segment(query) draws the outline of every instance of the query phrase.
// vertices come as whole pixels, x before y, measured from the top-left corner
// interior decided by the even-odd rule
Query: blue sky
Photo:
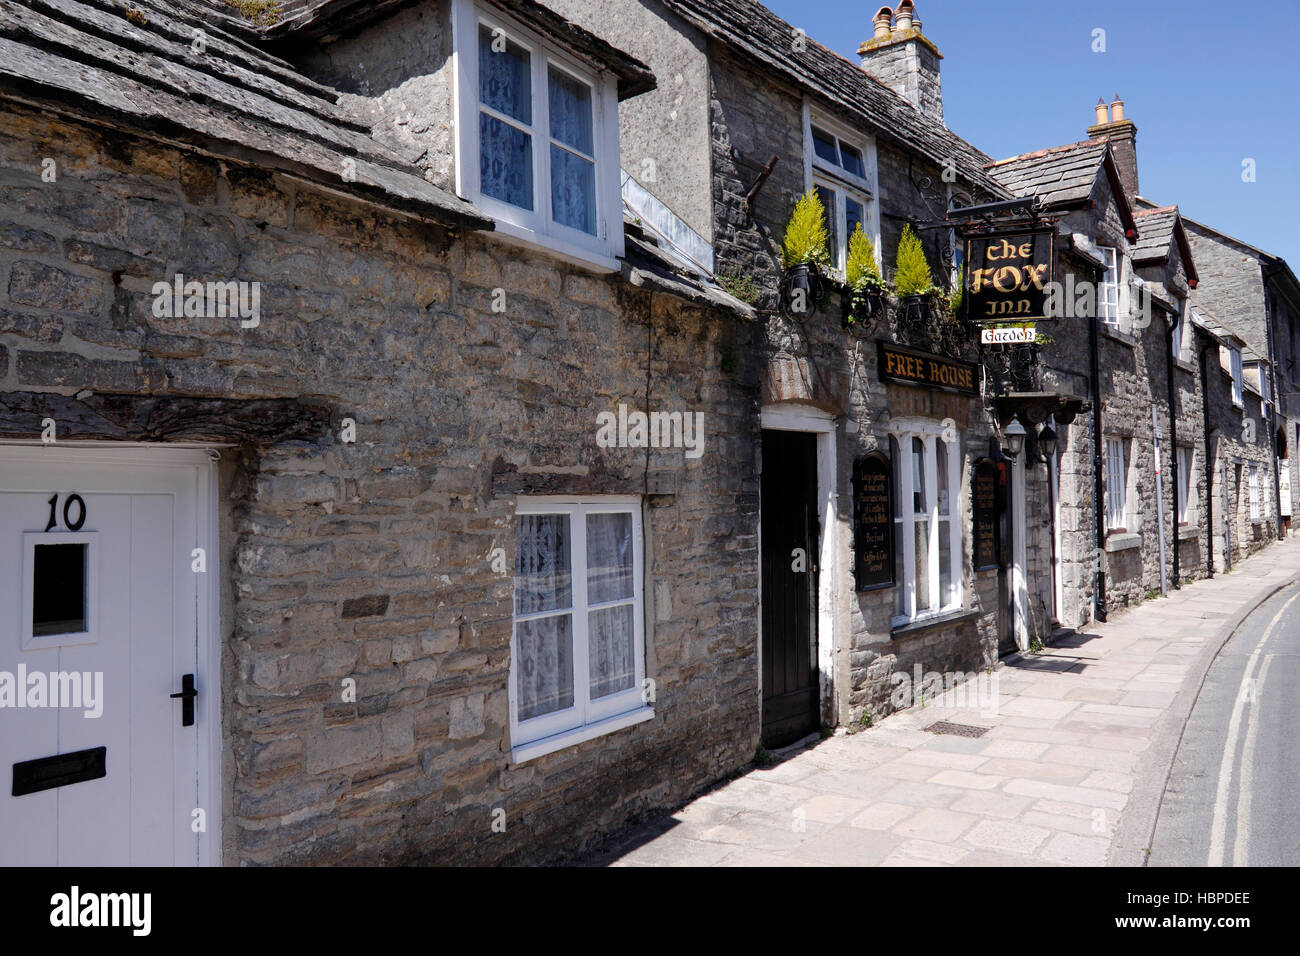
[[[1123,98],[1128,117],[1137,124],[1140,189],[1144,198],[1179,206],[1183,214],[1281,256],[1300,273],[1300,205],[1297,187],[1300,176],[1300,3],[1290,0],[1223,3],[1204,0],[1092,0],[1080,4],[1034,0],[914,0],[926,34],[943,53],[942,74],[946,125],[996,159],[1084,139],[1098,99]],[[767,6],[813,38],[855,61],[858,44],[872,34],[871,17],[885,0],[764,0]],[[1256,182],[1242,182],[1243,160],[1256,160]],[[1095,29],[1105,29],[1106,53],[1092,52]]]

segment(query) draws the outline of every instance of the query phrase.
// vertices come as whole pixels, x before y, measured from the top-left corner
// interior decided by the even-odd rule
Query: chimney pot
[[[1108,109],[1103,98],[1099,98],[1098,102],[1095,108],[1096,112],[1096,119],[1097,125],[1103,125],[1109,122],[1109,114]]]
[[[884,6],[878,11],[873,20],[874,26],[874,38],[878,39],[889,36],[892,31],[891,24],[893,17],[893,12],[890,7]]]
[[[909,30],[913,28],[914,12],[914,4],[909,0],[904,0],[899,5],[896,12],[895,21],[895,30],[900,32]]]
[[[1125,120],[1125,111],[1124,104],[1117,93],[1111,105],[1111,122],[1119,122]]]

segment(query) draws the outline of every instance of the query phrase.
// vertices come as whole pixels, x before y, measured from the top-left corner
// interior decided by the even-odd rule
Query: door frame
[[[196,724],[206,730],[197,734],[196,766],[204,776],[196,796],[205,813],[206,830],[199,839],[197,866],[220,866],[222,859],[222,717],[221,700],[222,678],[218,588],[223,571],[218,544],[218,483],[216,468],[221,446],[213,445],[70,441],[46,444],[30,441],[0,441],[0,458],[45,466],[62,465],[73,468],[89,465],[129,466],[144,473],[175,469],[192,470],[195,476],[194,488],[196,524],[193,548],[203,548],[207,571],[196,585],[196,660],[204,669],[200,694],[196,702]]]
[[[836,436],[836,419],[830,414],[815,407],[797,404],[764,406],[761,412],[761,430],[812,433],[816,441],[817,505],[821,539],[819,543],[818,566],[820,570],[817,593],[817,659],[819,690],[819,718],[824,716],[829,708],[833,720],[837,718],[835,708],[835,652],[838,645],[837,598],[839,592],[838,503]],[[761,708],[762,692],[762,587],[760,559],[759,563],[758,652],[757,683]],[[761,557],[761,505],[760,501],[758,552]]]
[[[1011,499],[1010,518],[1012,540],[1011,557],[1010,596],[1012,604],[1012,623],[1016,644],[1022,652],[1029,649],[1029,629],[1027,625],[1029,606],[1026,535],[1027,514],[1026,461],[1028,450],[1022,450],[1011,465],[1011,487],[1008,493]]]

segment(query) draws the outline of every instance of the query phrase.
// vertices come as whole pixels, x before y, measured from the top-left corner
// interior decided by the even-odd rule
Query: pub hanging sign
[[[967,321],[975,323],[1030,321],[1049,318],[1049,290],[1054,278],[1055,252],[1055,230],[1051,228],[1034,229],[973,235],[966,238],[963,307]]]

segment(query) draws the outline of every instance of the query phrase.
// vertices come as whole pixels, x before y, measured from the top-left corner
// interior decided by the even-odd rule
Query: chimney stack
[[[1124,190],[1130,201],[1139,194],[1139,182],[1136,149],[1137,127],[1133,121],[1126,118],[1124,103],[1117,94],[1108,111],[1103,100],[1099,100],[1096,109],[1097,124],[1087,129],[1088,137],[1094,141],[1105,141],[1109,143],[1115,158]]]
[[[941,54],[933,42],[923,35],[913,0],[902,0],[894,12],[888,7],[881,7],[873,19],[874,35],[860,46],[861,68],[918,108],[943,124],[943,112],[940,73]]]

